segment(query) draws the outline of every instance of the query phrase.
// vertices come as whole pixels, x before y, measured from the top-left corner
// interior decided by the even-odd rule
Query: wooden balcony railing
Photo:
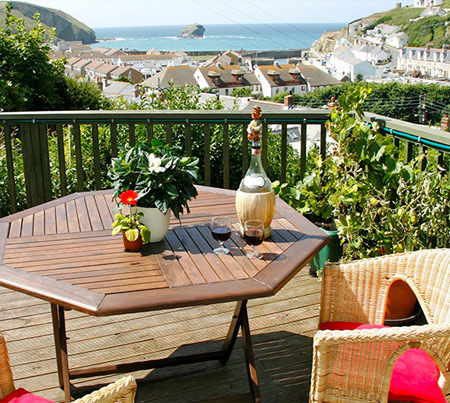
[[[68,193],[68,174],[75,178],[76,186],[72,191],[86,191],[87,170],[93,169],[93,189],[101,189],[109,159],[116,156],[120,145],[133,145],[138,141],[151,140],[162,125],[166,141],[171,144],[182,141],[185,153],[193,155],[193,129],[202,136],[203,183],[211,186],[211,132],[219,127],[222,131],[222,187],[230,188],[230,127],[242,134],[242,173],[248,169],[248,153],[247,126],[250,120],[249,111],[203,111],[92,111],[22,112],[0,113],[0,157],[6,160],[7,181],[11,212],[17,212],[17,178],[24,178],[26,197],[26,206],[30,207],[52,199],[57,194],[64,195]],[[326,152],[326,123],[330,112],[326,110],[287,111],[263,112],[262,162],[267,169],[268,136],[278,136],[279,150],[281,158],[280,181],[285,182],[287,173],[288,125],[300,125],[300,179],[306,173],[307,125],[318,125],[320,129],[320,151],[323,156]],[[367,113],[366,121],[378,121],[384,133],[395,135],[399,146],[404,144],[407,158],[411,158],[414,145],[436,148],[442,152],[450,152],[450,137],[446,133],[426,127]],[[87,167],[82,148],[88,146],[92,164]],[[281,125],[281,134],[272,134],[269,125]],[[99,128],[108,133],[108,139],[99,140]],[[55,176],[50,173],[57,171],[58,190],[54,186]],[[69,158],[74,167],[71,171],[65,164]],[[57,152],[50,152],[49,142]]]

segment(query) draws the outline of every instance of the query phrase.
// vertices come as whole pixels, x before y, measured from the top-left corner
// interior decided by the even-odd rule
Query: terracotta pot
[[[123,244],[124,242],[124,249],[128,251],[138,251],[142,248],[143,244],[143,241],[140,235],[139,236],[136,241],[132,241],[128,240],[125,234],[125,232],[126,231],[122,230]]]
[[[393,282],[390,286],[388,291],[388,295],[385,310],[385,319],[396,319],[407,318],[413,315],[417,303],[417,299],[414,293],[406,282],[402,280],[398,279]]]

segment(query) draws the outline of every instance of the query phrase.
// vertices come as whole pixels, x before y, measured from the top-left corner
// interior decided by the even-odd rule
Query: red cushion
[[[382,328],[387,327],[382,325],[363,324],[355,322],[348,322],[336,321],[334,322],[328,322],[320,323],[319,325],[319,329],[322,330],[344,330],[365,329]]]
[[[394,365],[391,379],[389,395],[389,400],[401,401],[417,403],[445,403],[446,401],[438,384],[438,380],[440,376],[439,368],[430,356],[425,351],[415,348],[407,351],[398,358]],[[375,325],[369,325],[352,322],[326,322],[319,324],[319,330],[347,330],[362,329],[383,328],[389,326]]]
[[[395,362],[390,385],[389,399],[400,401],[411,401],[414,403],[445,403],[446,401],[438,384],[438,380],[440,376],[440,372],[437,366],[431,357],[425,351],[415,348],[404,352]]]
[[[7,396],[0,400],[0,403],[55,403],[51,401],[36,395],[34,395],[22,388],[19,388]]]

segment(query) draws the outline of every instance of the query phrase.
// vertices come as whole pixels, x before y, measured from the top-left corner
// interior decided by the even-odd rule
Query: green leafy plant
[[[198,158],[182,156],[180,147],[172,147],[159,140],[154,140],[150,143],[138,143],[128,150],[123,150],[118,158],[113,159],[110,174],[114,190],[113,197],[118,197],[124,190],[134,189],[137,193],[137,204],[141,207],[156,207],[165,215],[170,208],[177,219],[185,207],[189,213],[188,201],[193,197],[197,197],[197,191],[194,185],[198,179]]]
[[[111,225],[113,226],[112,235],[116,235],[123,231],[124,231],[127,239],[131,242],[136,241],[140,235],[144,244],[149,243],[151,234],[147,226],[139,222],[139,218],[144,214],[131,209],[131,206],[136,205],[137,201],[137,193],[132,190],[124,191],[120,196],[120,208],[121,208],[129,204],[131,212],[127,215],[120,213],[115,215],[116,221]]]

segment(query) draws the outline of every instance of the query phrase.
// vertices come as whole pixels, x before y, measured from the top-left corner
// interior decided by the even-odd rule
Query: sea
[[[334,31],[342,29],[346,24],[342,23],[304,23],[298,24],[285,23],[275,24],[237,24],[203,25],[206,30],[203,38],[189,39],[179,37],[184,27],[180,25],[94,28],[98,42],[91,47],[100,46],[130,50],[146,51],[153,48],[162,51],[224,51],[230,49],[238,51],[245,50],[272,50],[307,49],[327,31]]]

